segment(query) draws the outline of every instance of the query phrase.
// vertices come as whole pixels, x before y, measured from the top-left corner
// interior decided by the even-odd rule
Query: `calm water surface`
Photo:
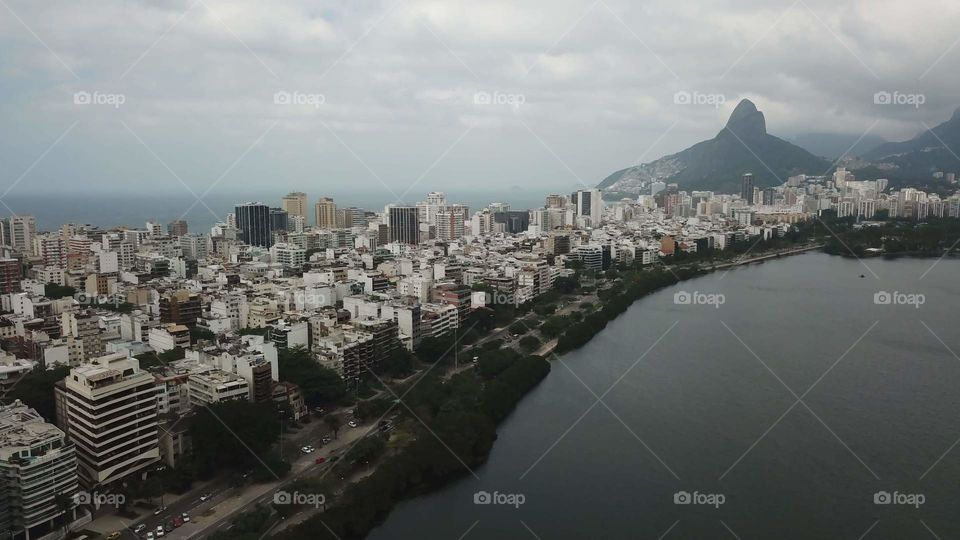
[[[959,351],[960,261],[943,260],[922,279],[934,260],[859,261],[813,253],[704,276],[642,299],[585,347],[552,361],[552,372],[499,428],[499,438],[487,463],[443,490],[399,505],[371,539],[531,539],[736,538],[836,539],[881,538],[947,538],[960,536],[960,446],[948,452],[960,437],[960,361],[950,350]],[[524,495],[521,507],[473,504],[476,491]],[[877,291],[923,294],[922,306],[874,304]],[[674,304],[678,291],[725,295],[721,306]],[[720,506],[674,504],[676,492],[723,495]],[[923,495],[920,506],[874,504],[876,492]]]

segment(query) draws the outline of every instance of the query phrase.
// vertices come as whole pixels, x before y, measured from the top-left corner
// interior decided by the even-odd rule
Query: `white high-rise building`
[[[471,227],[471,234],[474,235],[479,236],[492,233],[494,226],[494,213],[488,208],[487,208],[480,211],[476,212],[472,218]]]
[[[437,212],[436,219],[436,232],[438,240],[448,241],[457,239],[463,237],[464,233],[464,216],[461,212],[447,211]]]
[[[447,205],[445,194],[441,192],[432,192],[428,194],[425,202],[417,203],[418,213],[418,222],[430,225],[437,225],[437,214],[446,209]]]
[[[65,267],[67,251],[66,246],[61,236],[58,234],[47,234],[37,235],[33,237],[33,254],[38,257],[42,258],[45,265],[52,266]]]
[[[833,180],[835,187],[839,190],[843,190],[846,186],[847,182],[854,180],[854,175],[841,166],[833,173]]]
[[[3,243],[12,247],[16,250],[23,252],[29,252],[33,247],[33,238],[36,234],[36,219],[32,216],[19,215],[21,216],[13,216],[2,221],[2,231]]]
[[[57,539],[63,537],[67,529],[64,525],[76,521],[78,516],[74,498],[78,489],[77,464],[74,446],[66,441],[64,432],[46,421],[35,411],[18,400],[7,406],[0,406],[0,487],[3,497],[0,503],[0,537],[16,540],[29,540],[43,538]]]
[[[58,423],[66,432],[76,447],[81,482],[88,489],[109,484],[154,465],[160,460],[158,437],[157,398],[153,374],[141,370],[137,359],[128,357],[123,353],[114,353],[73,368],[67,377],[56,389],[56,400]]]
[[[596,189],[579,190],[571,195],[571,201],[575,207],[575,214],[577,218],[586,218],[590,226],[595,227],[599,226],[602,216],[603,209],[602,194],[600,190]]]
[[[288,268],[302,268],[306,261],[306,250],[293,244],[283,243],[278,243],[270,248],[271,260],[276,263]]]

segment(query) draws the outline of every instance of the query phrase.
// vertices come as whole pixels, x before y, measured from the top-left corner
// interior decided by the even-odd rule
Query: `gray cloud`
[[[766,114],[770,131],[785,136],[807,132],[861,133],[876,123],[872,133],[901,139],[947,118],[958,105],[956,94],[960,4],[936,0],[908,3],[890,0],[773,2],[756,0],[650,1],[641,6],[627,0],[579,1],[418,1],[348,2],[187,0],[161,3],[111,0],[86,4],[64,1],[3,0],[9,9],[0,8],[0,158],[5,163],[3,185],[13,182],[75,121],[78,126],[14,188],[14,192],[93,189],[185,191],[166,166],[198,193],[208,189],[245,151],[245,156],[213,190],[304,189],[317,194],[335,185],[382,190],[381,180],[398,193],[420,178],[415,190],[521,186],[546,189],[595,183],[617,168],[653,159],[716,133],[739,98],[751,97]],[[877,107],[872,94],[881,90],[924,93],[923,107]],[[674,105],[678,90],[725,96],[721,107]],[[123,95],[121,106],[74,104],[76,92]],[[301,96],[301,105],[274,103],[277,91]]]

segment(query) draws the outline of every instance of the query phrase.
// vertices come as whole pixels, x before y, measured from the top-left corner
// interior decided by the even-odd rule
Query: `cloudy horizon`
[[[6,130],[0,137],[0,157],[6,164],[1,188],[12,194],[100,190],[183,193],[304,190],[315,196],[332,186],[384,191],[399,199],[415,199],[430,189],[525,189],[555,191],[596,184],[613,171],[677,151],[716,134],[740,99],[750,98],[765,115],[770,133],[786,138],[809,133],[869,134],[900,141],[948,119],[959,105],[950,77],[959,60],[956,3],[929,1],[907,6],[897,2],[798,0],[792,3],[713,1],[699,7],[660,1],[640,6],[613,0],[474,4],[430,1],[330,2],[320,7],[297,1],[270,3],[188,0],[163,3],[106,1],[94,8],[61,1],[43,3],[0,1],[0,109]],[[922,103],[876,104],[876,92],[922,97]]]

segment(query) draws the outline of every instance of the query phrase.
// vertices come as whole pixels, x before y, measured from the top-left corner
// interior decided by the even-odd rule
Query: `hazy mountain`
[[[704,141],[682,151],[648,163],[614,172],[597,186],[610,192],[639,193],[641,183],[653,180],[678,183],[682,190],[708,190],[727,193],[739,192],[740,178],[746,172],[754,173],[756,187],[778,186],[791,175],[800,173],[819,174],[826,172],[831,166],[830,162],[784,140],[767,133],[764,116],[751,101],[745,99],[738,104],[724,128],[712,139]]]
[[[860,135],[855,135],[828,133],[806,133],[787,138],[788,141],[807,150],[815,155],[824,157],[834,160],[844,156],[862,156],[883,144],[887,142],[884,138],[877,135],[866,134],[861,140]]]
[[[931,173],[939,171],[946,172],[960,172],[960,158],[956,152],[960,152],[960,109],[958,109],[949,120],[906,141],[885,143],[867,153],[864,158],[884,169],[891,171],[892,176],[929,178]]]

